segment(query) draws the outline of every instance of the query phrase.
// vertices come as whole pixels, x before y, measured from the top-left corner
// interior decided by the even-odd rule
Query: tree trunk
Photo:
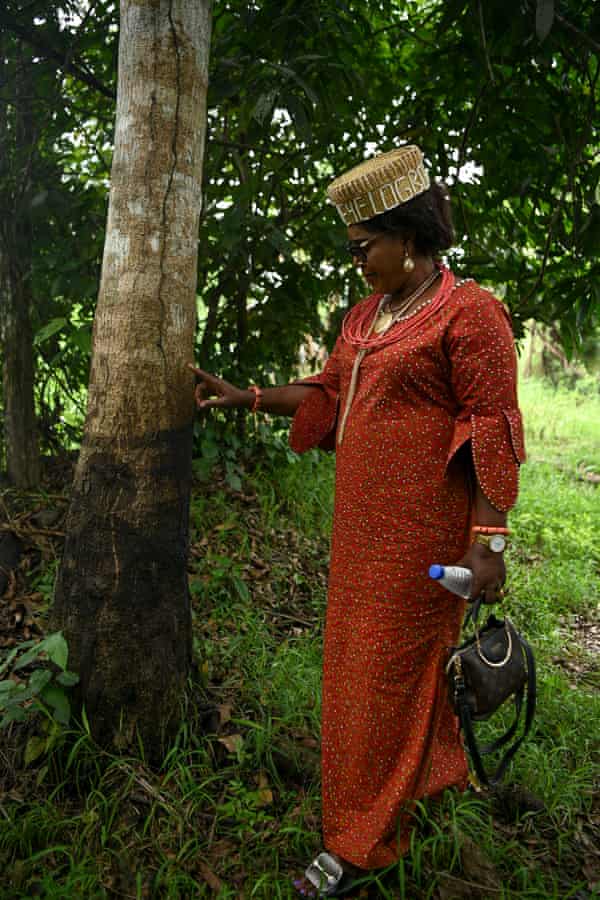
[[[241,277],[235,295],[236,319],[237,357],[238,370],[245,380],[247,375],[246,368],[246,345],[248,337],[248,320],[247,295],[250,279],[250,258],[248,257],[246,272],[246,277]],[[246,409],[238,409],[236,417],[236,431],[238,439],[243,442],[246,435],[247,413]]]
[[[31,321],[31,252],[32,239],[27,198],[29,173],[35,145],[35,132],[31,107],[31,60],[18,44],[16,48],[16,63],[12,128],[8,121],[7,105],[0,103],[0,175],[4,184],[2,195],[3,220],[0,224],[0,316],[3,363],[2,367],[6,464],[9,479],[17,488],[28,489],[39,485],[40,466],[34,397],[34,370],[33,335]],[[4,49],[0,46],[0,60]]]
[[[54,621],[64,632],[70,647],[70,666],[80,673],[81,694],[95,737],[126,747],[139,733],[149,753],[160,754],[167,732],[177,724],[191,657],[191,617],[186,568],[193,415],[193,378],[184,365],[192,359],[196,319],[195,305],[202,160],[206,123],[206,98],[210,26],[210,0],[122,0],[116,129],[106,241],[94,333],[86,427],[74,481],[64,554],[56,583]]]
[[[15,258],[9,259],[5,251],[0,250],[0,312],[2,324],[4,427],[7,475],[11,483],[22,489],[34,488],[39,483],[40,469],[34,399],[34,375],[33,338],[30,317],[30,301],[22,273],[15,266]]]
[[[532,322],[529,331],[529,342],[526,360],[525,363],[523,373],[524,378],[530,378],[533,373],[533,364],[536,340],[536,323]]]

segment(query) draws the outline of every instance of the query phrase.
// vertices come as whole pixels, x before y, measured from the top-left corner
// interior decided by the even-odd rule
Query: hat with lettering
[[[423,152],[415,145],[408,145],[379,155],[360,164],[334,180],[327,189],[327,195],[335,205],[342,219],[347,226],[364,221],[398,206],[427,190],[430,185],[429,176],[423,164]]]

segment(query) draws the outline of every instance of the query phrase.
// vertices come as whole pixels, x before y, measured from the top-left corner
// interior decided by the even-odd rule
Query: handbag
[[[446,670],[451,704],[459,720],[466,746],[479,782],[489,787],[500,782],[508,765],[530,731],[536,704],[536,673],[534,656],[530,646],[508,618],[500,619],[491,614],[483,628],[478,628],[477,621],[483,599],[483,594],[470,607],[465,618],[464,627],[472,620],[475,633],[460,646],[451,648]],[[478,747],[473,728],[473,722],[487,719],[510,697],[514,698],[515,718],[509,729],[498,740],[482,747]],[[505,751],[494,773],[490,775],[486,772],[481,757],[490,754],[507,745],[516,736],[525,698],[525,718],[523,732]]]

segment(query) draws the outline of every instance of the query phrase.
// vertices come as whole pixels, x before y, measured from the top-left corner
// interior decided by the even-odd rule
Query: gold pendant
[[[392,323],[393,319],[393,316],[391,312],[387,312],[379,314],[375,322],[373,330],[376,334],[382,333],[388,329]]]

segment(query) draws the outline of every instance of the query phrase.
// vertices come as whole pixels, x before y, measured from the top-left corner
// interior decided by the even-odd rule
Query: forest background
[[[363,295],[360,279],[344,254],[345,232],[323,194],[329,179],[365,156],[409,140],[421,144],[433,171],[451,187],[458,235],[451,266],[491,287],[510,305],[525,372],[550,379],[558,393],[541,384],[531,390],[530,432],[542,469],[532,469],[528,506],[518,513],[522,536],[514,560],[522,588],[540,589],[530,570],[557,561],[553,598],[532,617],[548,661],[557,652],[558,628],[590,634],[596,552],[591,538],[598,437],[585,418],[597,414],[597,344],[600,310],[600,160],[597,142],[600,11],[594,3],[523,2],[513,9],[499,2],[216,3],[214,4],[199,258],[197,360],[239,383],[280,382],[319,363],[347,309]],[[191,727],[180,735],[160,775],[143,762],[99,753],[83,723],[61,756],[65,734],[54,729],[66,717],[63,692],[51,694],[49,727],[10,732],[26,758],[8,770],[13,794],[4,810],[7,890],[52,892],[50,872],[59,872],[58,895],[191,895],[209,890],[236,897],[242,884],[256,896],[288,896],[278,868],[312,853],[318,812],[314,791],[318,709],[308,696],[292,697],[289,687],[306,679],[307,692],[317,689],[318,651],[307,639],[322,613],[332,466],[293,460],[282,439],[281,423],[215,417],[195,429],[191,580],[197,667],[206,708],[196,721],[197,733],[216,732],[216,744],[202,747]],[[22,569],[5,598],[6,622],[21,624],[16,647],[43,631],[62,535],[46,506],[54,491],[59,506],[82,434],[113,144],[119,21],[115,3],[56,3],[7,1],[0,12],[0,283],[3,364],[4,463],[12,485],[30,492],[4,491],[5,528],[31,541]],[[432,833],[394,876],[394,896],[457,896],[459,890],[499,893],[500,872],[509,872],[513,842],[525,838],[533,843],[520,857],[505,896],[574,896],[597,885],[597,871],[588,859],[599,816],[592,797],[594,728],[576,749],[565,747],[565,732],[591,724],[587,690],[594,671],[579,650],[561,661],[579,695],[552,671],[544,690],[567,710],[565,731],[553,732],[548,720],[521,770],[527,779],[536,768],[553,801],[541,827],[490,819],[483,846],[495,864],[486,869],[480,854],[482,811],[468,804],[420,814]],[[272,628],[265,631],[252,610],[256,584],[268,572]],[[133,812],[118,805],[121,788],[136,811],[135,872],[123,865],[125,831]],[[568,508],[574,521],[557,544],[547,530]],[[550,483],[557,502],[544,514],[537,504]],[[80,823],[95,849],[88,856],[74,834]],[[544,756],[569,775],[560,792],[556,771],[540,762]],[[228,539],[241,542],[251,556],[249,571]],[[267,533],[276,559],[263,559],[259,538]],[[554,416],[558,409],[580,443],[579,451]],[[242,847],[266,842],[260,865]],[[294,572],[277,556],[291,540]],[[61,646],[50,646],[50,657],[67,667]],[[70,855],[61,849],[61,832],[78,846]],[[23,806],[23,787],[35,783],[34,799]],[[525,590],[521,613],[532,614],[531,595]],[[22,587],[39,600],[19,605]],[[58,816],[51,813],[48,796],[60,798]],[[233,640],[231,615],[245,626]],[[266,698],[278,692],[277,716]],[[192,825],[205,841],[190,842]],[[13,655],[14,634],[2,646]],[[155,843],[165,823],[169,839]]]
[[[198,357],[204,366],[243,382],[286,381],[297,367],[299,347],[308,335],[330,347],[343,314],[362,294],[360,277],[344,254],[345,232],[323,194],[329,180],[364,156],[412,140],[422,145],[433,172],[450,185],[459,240],[450,260],[459,274],[471,275],[500,292],[511,308],[518,338],[530,318],[550,328],[554,347],[589,357],[595,353],[600,303],[600,206],[597,131],[598,35],[600,14],[595,3],[523,2],[513,9],[498,1],[328,3],[305,0],[300,3],[218,3],[214,6],[198,283]],[[0,181],[4,372],[2,401],[7,432],[15,432],[19,459],[7,462],[14,481],[25,487],[39,479],[38,454],[78,444],[85,405],[93,319],[103,244],[115,114],[118,7],[108,2],[51,4],[8,0],[0,11]]]

